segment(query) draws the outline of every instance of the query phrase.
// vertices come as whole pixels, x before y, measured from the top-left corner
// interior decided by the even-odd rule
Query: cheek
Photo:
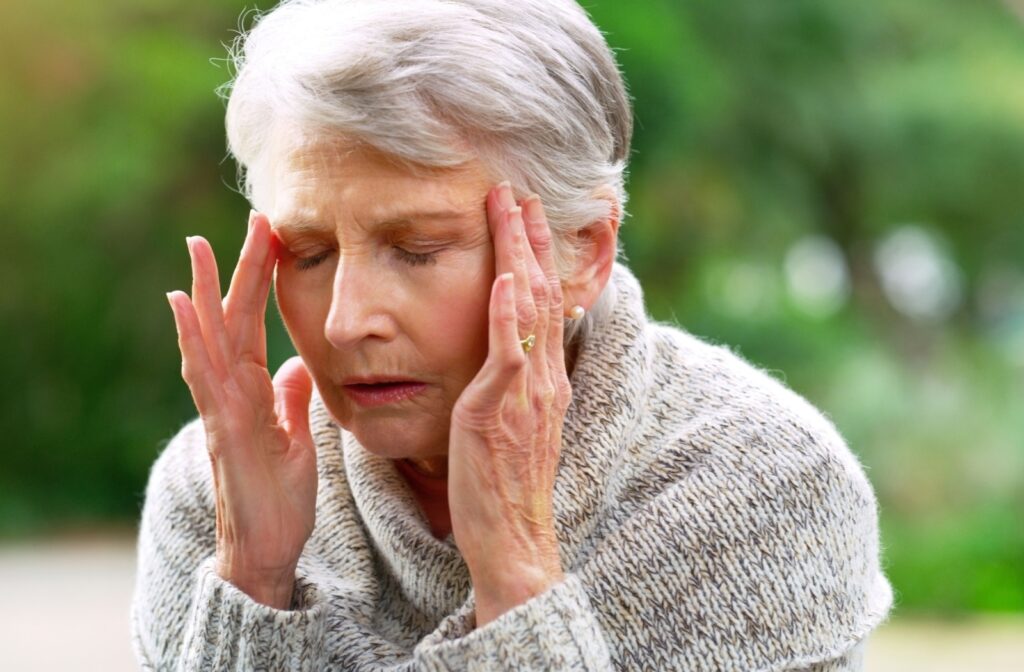
[[[430,351],[434,360],[443,362],[446,369],[464,384],[478,371],[487,355],[490,290],[491,281],[484,272],[454,273],[447,277],[431,292],[432,296],[423,302],[423,318],[421,333],[431,345],[423,351]]]
[[[309,361],[315,353],[316,343],[323,340],[323,328],[330,303],[330,284],[321,287],[301,282],[295,277],[293,272],[279,272],[276,277],[274,288],[276,301],[284,324],[300,355]]]

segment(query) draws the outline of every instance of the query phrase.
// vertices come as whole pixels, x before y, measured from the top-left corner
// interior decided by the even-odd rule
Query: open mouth
[[[415,384],[408,381],[396,381],[392,382],[385,382],[369,384],[364,383],[347,385],[346,387],[362,391],[392,389],[400,387],[404,385]]]
[[[391,382],[347,384],[343,386],[347,394],[357,403],[363,406],[370,407],[396,403],[411,398],[426,389],[427,384],[413,381],[395,381]]]

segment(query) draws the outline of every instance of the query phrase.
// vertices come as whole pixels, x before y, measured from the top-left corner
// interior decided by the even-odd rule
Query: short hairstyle
[[[286,121],[307,129],[353,137],[409,164],[452,168],[476,157],[493,174],[510,180],[517,199],[535,192],[542,198],[553,233],[555,262],[564,278],[580,250],[569,247],[567,234],[609,216],[625,217],[625,175],[632,131],[632,109],[623,79],[604,37],[575,0],[285,0],[267,13],[257,16],[249,32],[242,30],[230,51],[236,77],[219,91],[228,98],[226,120],[229,150],[239,165],[243,193],[258,207],[261,181],[268,177],[274,123]],[[609,314],[617,293],[611,280],[586,318],[566,325],[566,342],[585,334]]]

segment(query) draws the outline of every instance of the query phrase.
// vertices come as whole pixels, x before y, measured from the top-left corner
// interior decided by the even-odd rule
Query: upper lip
[[[386,375],[377,375],[373,376],[356,376],[347,378],[342,381],[342,385],[346,386],[350,385],[365,384],[398,383],[419,383],[422,382],[399,375],[392,376]]]

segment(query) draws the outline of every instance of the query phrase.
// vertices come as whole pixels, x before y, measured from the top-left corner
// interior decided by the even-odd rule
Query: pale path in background
[[[0,546],[0,669],[13,672],[99,671],[114,672],[137,670],[130,644],[129,609],[134,580],[135,562],[134,538],[127,534],[113,538],[65,541],[29,542]]]
[[[130,649],[128,612],[134,580],[134,538],[121,536],[111,539],[64,541],[0,546],[0,670],[50,672],[73,670],[84,672],[126,672],[137,669]],[[999,618],[986,617],[959,624],[895,620],[880,627],[873,635],[867,648],[867,672],[964,672],[968,671],[1005,672],[1024,670],[1024,616]]]

